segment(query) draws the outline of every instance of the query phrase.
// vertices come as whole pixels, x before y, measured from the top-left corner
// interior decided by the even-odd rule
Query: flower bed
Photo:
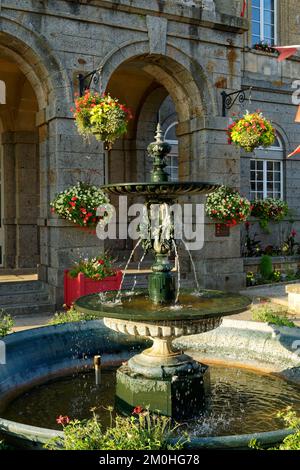
[[[233,143],[241,147],[247,152],[253,152],[254,149],[260,147],[269,147],[275,142],[276,132],[270,121],[265,118],[260,112],[253,113],[251,114],[247,112],[242,118],[235,117],[233,123],[227,128],[228,141],[229,145]]]

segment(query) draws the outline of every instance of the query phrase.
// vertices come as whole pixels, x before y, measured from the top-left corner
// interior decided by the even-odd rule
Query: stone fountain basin
[[[165,182],[137,183],[139,182],[127,183],[111,184],[100,187],[108,194],[121,195],[130,195],[134,194],[148,197],[154,196],[159,201],[161,197],[168,200],[176,198],[179,196],[201,194],[209,194],[219,187],[219,184],[204,182],[172,182],[168,181]]]
[[[116,305],[109,302],[117,297],[118,291],[112,291],[106,292],[106,303],[100,299],[99,294],[93,294],[81,297],[75,302],[76,309],[87,314],[93,313],[100,317],[112,318],[134,322],[148,323],[160,325],[179,325],[186,322],[190,322],[191,326],[194,322],[210,322],[214,323],[214,319],[240,313],[246,310],[252,302],[248,297],[233,293],[228,293],[220,291],[206,290],[201,291],[201,296],[193,294],[193,290],[189,289],[182,289],[179,299],[180,306],[161,306],[153,304],[148,296],[148,291],[145,289],[139,289],[130,298],[125,294],[120,297],[122,304]]]
[[[7,361],[6,365],[0,365],[0,407],[4,407],[11,399],[36,385],[57,377],[68,375],[85,367],[92,367],[93,356],[101,353],[103,365],[118,365],[150,344],[146,341],[113,332],[105,326],[102,320],[92,321],[45,327],[12,334],[4,338],[6,349]],[[224,363],[230,365],[255,369],[262,372],[275,374],[300,385],[300,328],[277,327],[259,323],[229,320],[225,319],[221,327],[209,332],[176,339],[173,344],[190,352],[195,357],[209,363]],[[200,438],[191,440],[189,448],[227,448],[238,449],[247,448],[250,440],[255,438],[260,442],[269,446],[279,442],[292,431],[284,429],[271,432],[246,435]],[[13,440],[18,446],[28,448],[41,448],[46,441],[60,432],[52,430],[40,428],[0,419],[0,431],[5,437]]]

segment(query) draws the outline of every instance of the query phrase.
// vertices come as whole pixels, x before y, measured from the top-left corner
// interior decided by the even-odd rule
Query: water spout
[[[100,355],[96,355],[95,357],[94,355],[94,360],[95,378],[95,382],[96,386],[99,386],[101,383],[101,357]]]

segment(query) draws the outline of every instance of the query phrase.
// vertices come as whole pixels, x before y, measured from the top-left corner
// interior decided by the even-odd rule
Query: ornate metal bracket
[[[92,83],[95,85],[98,85],[100,81],[101,69],[97,69],[87,74],[87,75],[80,74],[79,73],[77,77],[79,81],[79,95],[82,97],[86,89],[90,88]],[[87,79],[89,79],[88,84],[86,84]]]
[[[224,90],[221,94],[222,98],[222,116],[226,118],[226,110],[228,110],[232,108],[234,104],[235,104],[238,100],[239,104],[243,104],[246,100],[246,92],[249,91],[250,93],[249,97],[249,101],[251,101],[251,95],[252,87],[251,87],[247,90],[239,90],[228,94]]]

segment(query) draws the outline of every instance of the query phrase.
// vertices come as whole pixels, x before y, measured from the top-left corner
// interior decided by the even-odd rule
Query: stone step
[[[44,315],[55,313],[56,310],[54,305],[53,304],[49,302],[50,303],[42,303],[37,305],[27,304],[20,305],[16,304],[12,304],[8,306],[5,307],[5,311],[11,315],[14,316],[25,316],[23,315],[29,316],[33,315],[31,316],[46,314]]]
[[[34,280],[36,281],[22,281],[4,282],[0,282],[0,296],[3,295],[7,295],[11,293],[13,294],[16,293],[28,292],[28,291],[32,292],[44,290],[47,290],[47,285],[44,283],[40,281]]]
[[[33,291],[28,290],[23,292],[8,293],[5,295],[0,293],[0,308],[4,308],[12,304],[17,305],[28,304],[33,305],[37,305],[41,303],[47,303],[50,301],[49,297],[49,293],[45,290],[37,291],[33,290]]]

